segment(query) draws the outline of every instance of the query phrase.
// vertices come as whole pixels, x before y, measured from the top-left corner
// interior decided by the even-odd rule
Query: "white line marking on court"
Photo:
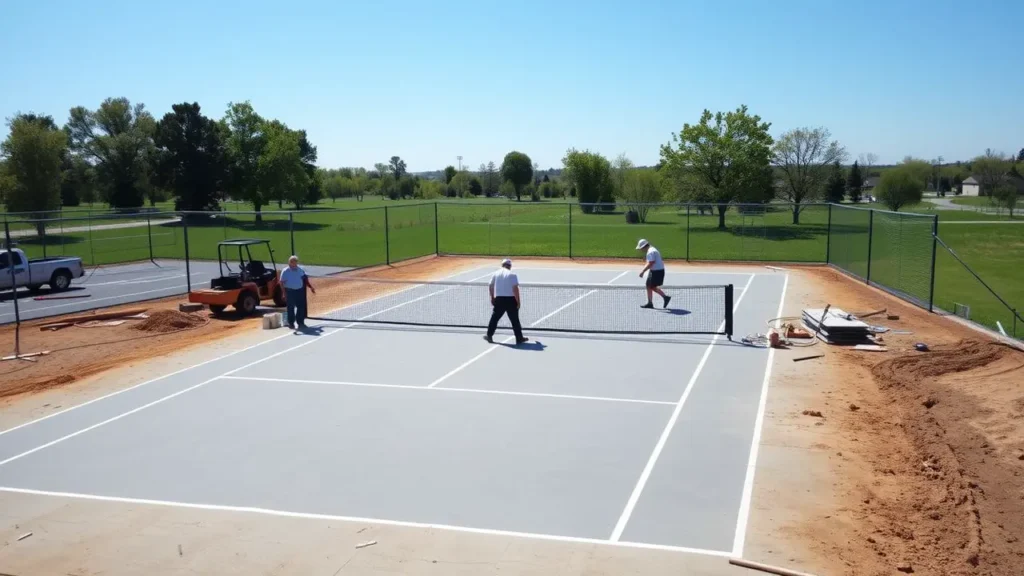
[[[246,381],[254,381],[278,383],[325,385],[356,387],[385,388],[411,390],[425,390],[518,396],[578,400],[675,406],[675,402],[651,400],[594,396],[574,395],[532,392],[446,387],[428,387],[412,385],[331,381],[234,376],[221,376],[222,379]]]
[[[177,274],[175,275],[163,276],[146,279],[140,279],[122,280],[98,283],[90,283],[86,282],[78,283],[77,285],[89,287],[93,287],[113,285],[124,285],[148,283],[179,278],[185,278],[186,274]]]
[[[275,337],[227,354],[198,363],[176,371],[99,397],[65,409],[13,427],[0,431],[0,436],[17,430],[33,424],[41,422],[60,415],[118,395],[152,383],[157,382],[207,364],[225,359],[274,341],[293,336],[293,333],[286,333]],[[480,269],[479,267],[465,271],[458,272],[445,277],[452,278],[461,274],[474,272]],[[419,284],[396,292],[391,295],[410,290],[423,285]],[[354,304],[337,309],[342,310],[359,304]]]
[[[746,530],[749,517],[756,466],[757,461],[772,368],[774,357],[774,348],[769,348],[768,359],[761,391],[747,468],[734,538],[733,555],[737,557],[742,557],[745,540]],[[782,317],[789,277],[787,273],[785,277],[776,318]],[[780,320],[776,320],[775,327],[780,328]]]
[[[429,384],[426,388],[433,388],[437,385],[475,362],[484,356],[496,349],[498,347],[492,345],[477,355],[457,367]],[[555,310],[529,325],[527,328],[535,327],[544,321],[573,304],[594,293],[594,290],[591,290]],[[629,272],[624,271],[605,284],[611,284]],[[502,343],[505,344],[515,340],[514,335],[505,339]]]
[[[105,425],[198,388],[223,377],[228,376],[266,361],[342,332],[349,326],[347,326],[319,338],[311,338],[301,343],[244,365],[184,389],[112,417],[37,447],[21,453],[0,462],[0,467],[11,462],[94,429]],[[450,288],[428,294],[373,313],[361,318],[365,319],[406,305],[449,290]],[[277,338],[286,336],[291,334],[286,334]]]
[[[677,421],[683,407],[707,361],[716,341],[721,336],[716,334],[712,339],[700,360],[660,437],[631,495],[611,535],[610,540],[615,541],[619,540],[624,530],[667,441]],[[749,290],[750,285],[756,274],[750,274],[742,295],[735,301],[733,309],[734,315],[744,296]],[[718,331],[722,330],[724,326],[724,321]]]
[[[418,522],[320,514],[283,511],[263,508],[177,502],[147,499],[105,496],[78,493],[47,491],[0,486],[0,492],[19,494],[138,505],[147,505],[220,512],[233,512],[302,519],[367,524],[474,534],[590,545],[653,550],[720,557],[729,557],[731,552],[694,548],[680,547],[643,543],[602,540],[598,539],[500,530]]]

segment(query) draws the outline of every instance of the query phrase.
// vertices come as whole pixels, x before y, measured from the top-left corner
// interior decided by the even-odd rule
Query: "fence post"
[[[89,235],[90,255],[91,264],[94,266],[97,265],[96,262],[95,256],[94,241],[92,233],[92,223],[91,210],[90,215],[86,225],[88,230]]]
[[[686,261],[689,262],[690,260],[690,205],[688,202],[686,205]]]
[[[868,247],[867,260],[866,283],[870,284],[872,255],[873,233],[873,217],[874,211],[873,209],[869,211],[869,224]]]
[[[826,264],[830,264],[830,255],[831,233],[832,209],[832,203],[829,203],[828,206],[827,230],[826,253]]]
[[[389,229],[389,225],[388,206],[384,206],[385,240],[386,264],[390,266],[390,248]]]
[[[184,248],[185,257],[186,279],[188,292],[191,292],[190,260],[190,254],[188,234],[188,226],[187,222],[188,214],[183,214],[182,217]]]
[[[20,355],[20,313],[18,301],[18,294],[13,253],[14,246],[12,244],[8,220],[5,217],[4,224],[4,229],[5,247],[8,251],[8,269],[10,273],[11,287],[15,318],[15,341],[14,358],[17,359]]]
[[[290,254],[294,255],[296,254],[294,234],[294,212],[289,212],[289,224],[290,246]]]
[[[571,260],[573,256],[572,243],[572,204],[569,202],[567,202],[568,212],[568,256]]]
[[[151,262],[155,262],[154,257],[152,236],[151,225],[151,217],[147,212],[147,230],[149,250],[149,255]]]
[[[935,289],[936,263],[938,228],[938,224],[939,218],[937,214],[934,217],[932,234],[933,238],[933,246],[931,262],[931,268],[930,289],[928,307],[929,312],[933,312],[934,296]]]
[[[435,255],[440,256],[439,245],[439,214],[438,203],[436,199],[434,203],[435,221]]]

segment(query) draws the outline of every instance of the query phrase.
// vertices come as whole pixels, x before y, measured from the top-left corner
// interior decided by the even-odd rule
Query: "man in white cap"
[[[636,249],[644,252],[646,264],[639,274],[642,279],[646,271],[651,270],[646,280],[647,302],[642,308],[653,309],[653,293],[656,292],[663,298],[664,307],[667,308],[671,297],[665,294],[660,287],[664,284],[665,268],[660,252],[645,239],[640,239],[637,245]]]
[[[518,313],[521,303],[519,283],[517,275],[511,271],[512,263],[510,259],[506,258],[501,262],[501,268],[492,275],[489,284],[489,294],[493,309],[485,338],[488,342],[493,343],[493,337],[500,319],[507,313],[515,335],[517,346],[529,340],[523,336]]]

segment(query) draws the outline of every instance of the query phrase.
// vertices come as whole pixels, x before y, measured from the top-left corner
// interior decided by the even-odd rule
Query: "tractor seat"
[[[262,261],[252,261],[247,265],[246,270],[251,281],[261,284],[265,283],[274,277],[274,271],[266,268]]]

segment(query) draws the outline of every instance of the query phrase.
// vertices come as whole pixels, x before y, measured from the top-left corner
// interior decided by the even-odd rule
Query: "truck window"
[[[9,264],[9,260],[8,253],[4,253],[0,254],[0,269],[5,269],[7,268]]]
[[[17,253],[6,252],[1,254],[0,255],[0,269],[7,269],[10,265],[12,258],[15,266],[22,264],[22,260],[21,255]]]

